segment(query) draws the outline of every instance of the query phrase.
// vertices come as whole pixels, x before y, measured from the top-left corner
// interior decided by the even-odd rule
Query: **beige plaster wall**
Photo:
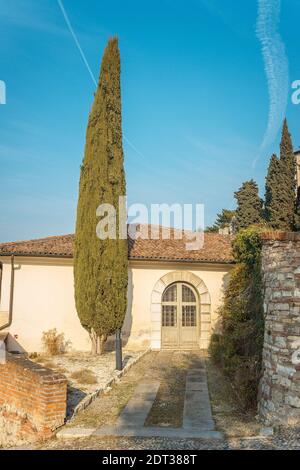
[[[147,264],[141,264],[141,262],[131,262],[131,269],[132,295],[132,310],[127,312],[127,314],[124,325],[124,333],[131,331],[130,334],[128,345],[136,346],[138,344],[151,346],[155,349],[160,349],[160,334],[156,331],[155,335],[151,334],[151,329],[153,329],[153,312],[151,312],[152,300],[152,295],[159,280],[169,273],[181,273],[185,272],[194,274],[198,278],[206,285],[211,301],[210,312],[211,328],[207,331],[202,333],[202,346],[207,347],[212,330],[217,327],[218,321],[218,316],[217,311],[222,299],[224,284],[227,282],[231,266],[225,265],[207,264],[167,263],[147,262]]]
[[[27,258],[15,258],[15,279],[13,313],[13,322],[9,330],[10,335],[9,346],[10,350],[18,350],[23,349],[29,352],[38,352],[42,350],[41,340],[43,332],[55,328],[60,332],[64,332],[66,341],[70,341],[71,347],[77,350],[90,350],[90,341],[87,332],[82,328],[76,312],[73,291],[73,271],[72,260],[62,260],[50,258]],[[10,261],[2,259],[3,265],[2,296],[0,310],[5,312],[9,307]]]
[[[66,341],[70,341],[72,349],[86,351],[90,349],[89,337],[86,331],[82,328],[75,309],[73,285],[73,271],[72,260],[65,259],[17,257],[15,261],[15,279],[13,321],[9,331],[10,335],[9,346],[10,350],[25,350],[29,352],[40,352],[42,348],[41,338],[43,332],[56,327],[59,332],[64,332]],[[222,297],[222,289],[227,278],[231,267],[227,265],[201,264],[141,262],[131,262],[129,273],[128,308],[123,330],[124,343],[131,348],[142,348],[149,346],[159,348],[159,341],[151,339],[152,318],[151,313],[151,303],[152,293],[157,282],[169,272],[189,272],[195,274],[205,283],[211,298],[211,319],[212,329],[217,325],[217,310]],[[1,258],[3,265],[2,296],[1,297],[0,312],[8,311],[9,303],[10,271],[10,258]]]

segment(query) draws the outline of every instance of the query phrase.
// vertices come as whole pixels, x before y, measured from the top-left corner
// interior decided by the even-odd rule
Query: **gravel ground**
[[[193,354],[175,353],[151,352],[138,361],[118,383],[114,385],[109,393],[103,396],[98,397],[88,408],[74,417],[71,422],[70,426],[97,427],[114,424],[121,411],[125,406],[133,394],[137,385],[142,381],[160,381],[161,385],[156,403],[150,418],[150,423],[154,422],[163,424],[174,425],[174,424],[181,425],[183,401],[179,395],[176,400],[170,400],[167,384],[171,383],[176,384],[179,377],[181,382],[186,373],[187,367],[193,363]]]
[[[88,353],[72,354],[70,353],[57,356],[38,356],[34,361],[44,366],[52,369],[65,375],[68,381],[68,389],[67,418],[71,417],[74,409],[83,398],[104,386],[114,376],[115,368],[115,352],[108,352],[101,356],[92,356]],[[123,361],[124,365],[131,363],[140,355],[142,351],[132,351],[124,349],[123,354]],[[90,377],[86,378],[88,372]],[[82,375],[82,380],[80,380],[80,375]],[[85,374],[81,374],[83,370]]]
[[[39,449],[56,450],[300,450],[300,428],[289,430],[283,430],[271,438],[226,438],[223,440],[199,440],[201,439],[186,440],[155,438],[96,438],[82,439],[70,441],[61,441],[54,439],[47,442],[47,445],[40,446]]]
[[[279,430],[274,436],[266,438],[257,437],[261,427],[255,418],[255,413],[245,415],[239,409],[227,381],[207,359],[208,382],[214,416],[218,430],[224,433],[224,440],[176,439],[154,438],[108,437],[91,437],[87,439],[61,440],[54,438],[44,443],[35,446],[36,449],[63,450],[155,450],[235,450],[242,449],[249,450],[300,449],[300,428],[291,428],[287,430]],[[152,415],[151,420],[159,421],[159,409],[164,410],[169,408],[162,405],[168,402],[168,383],[176,384],[175,377],[179,380],[177,384],[177,391],[181,389],[181,383],[186,369],[193,364],[194,354],[170,352],[152,352],[144,357],[122,378],[118,384],[114,385],[109,393],[96,399],[89,407],[74,418],[71,422],[71,426],[94,427],[113,424],[121,411],[131,397],[138,383],[143,380],[161,380],[160,394]],[[181,399],[176,402],[178,409],[171,407],[169,412],[182,416]],[[161,413],[161,423],[172,422],[167,413]]]

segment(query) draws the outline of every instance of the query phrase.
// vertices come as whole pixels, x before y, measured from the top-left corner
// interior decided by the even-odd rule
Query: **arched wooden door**
[[[199,304],[196,291],[189,285],[185,283],[179,282],[168,286],[162,296],[162,349],[180,349],[182,350],[199,349]]]

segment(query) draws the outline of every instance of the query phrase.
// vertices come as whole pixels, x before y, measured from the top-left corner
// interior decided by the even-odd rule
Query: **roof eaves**
[[[34,253],[28,252],[0,252],[0,257],[7,256],[11,256],[30,257],[44,257],[63,258],[73,258],[73,255],[65,253],[55,253],[35,252]]]
[[[157,257],[153,258],[149,257],[145,257],[139,256],[141,257],[134,256],[136,257],[129,257],[129,260],[136,261],[157,261],[172,262],[176,262],[180,261],[181,262],[194,263],[198,263],[227,264],[235,264],[235,260],[213,259],[207,259],[201,258],[197,259],[191,258],[171,258]]]
[[[235,264],[235,260],[221,259],[209,259],[201,258],[197,259],[191,258],[183,258],[153,257],[133,256],[129,256],[129,260],[134,261],[150,261],[177,262],[196,263],[194,264],[200,263],[219,264],[217,263],[226,264]],[[35,253],[27,252],[0,252],[0,257],[9,256],[29,257],[33,257],[37,258],[40,257],[61,258],[72,259],[73,255],[66,253],[56,253],[34,252]]]

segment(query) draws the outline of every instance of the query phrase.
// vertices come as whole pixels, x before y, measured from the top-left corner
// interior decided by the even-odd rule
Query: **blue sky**
[[[278,149],[279,133],[275,133],[264,149],[260,149],[267,128],[272,98],[281,109],[284,96],[277,103],[280,78],[270,99],[264,59],[261,41],[256,31],[258,4],[257,0],[150,0],[117,0],[110,2],[95,0],[63,0],[63,4],[93,73],[98,77],[101,58],[107,39],[114,34],[119,36],[122,63],[123,131],[133,146],[124,141],[127,181],[128,203],[205,203],[205,223],[210,224],[222,207],[233,207],[233,192],[238,189],[243,181],[255,177],[262,191],[269,156]],[[1,170],[0,201],[0,241],[32,238],[73,232],[74,228],[80,166],[83,155],[87,120],[95,87],[70,33],[56,0],[0,0],[0,80],[5,81],[7,89],[7,105],[0,105],[0,148]],[[284,46],[289,75],[281,78],[288,80],[288,87],[295,80],[300,80],[299,31],[300,0],[281,0],[280,24],[274,30],[274,40]],[[300,146],[300,107],[292,104],[289,88],[286,109],[276,111],[286,113],[296,149]],[[281,59],[271,47],[269,65],[280,74],[283,70]],[[280,4],[279,0],[260,0],[272,9]]]

